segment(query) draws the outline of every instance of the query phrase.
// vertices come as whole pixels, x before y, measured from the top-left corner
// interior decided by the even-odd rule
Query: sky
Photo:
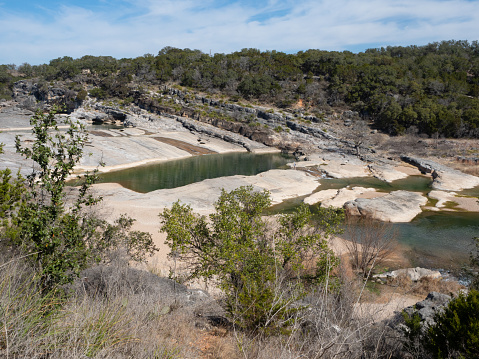
[[[0,0],[0,64],[42,64],[59,57],[67,56],[79,58],[85,55],[133,58],[147,54],[155,55],[166,46],[181,48],[198,49],[206,53],[229,53],[246,48],[281,51],[291,53],[311,49],[360,52],[367,49],[390,45],[394,46],[423,45],[432,42],[446,40],[479,40],[479,0],[247,0],[243,1],[227,0],[81,0]]]

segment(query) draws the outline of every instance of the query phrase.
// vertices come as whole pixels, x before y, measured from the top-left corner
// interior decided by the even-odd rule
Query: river
[[[231,153],[197,156],[103,174],[100,178],[100,182],[115,182],[134,191],[145,193],[164,188],[174,188],[201,181],[205,179],[236,175],[254,175],[271,169],[284,167],[287,162],[292,162],[292,158],[278,153],[274,154]],[[439,212],[425,211],[409,223],[392,223],[392,229],[398,232],[398,243],[413,266],[422,266],[432,268],[458,269],[467,261],[472,245],[472,238],[479,235],[479,213],[473,213],[457,211],[443,211]],[[317,190],[358,186],[375,188],[379,191],[388,192],[399,189],[420,192],[426,195],[431,189],[431,178],[426,176],[411,176],[407,178],[387,183],[371,177],[336,179],[321,179]],[[296,198],[271,208],[271,213],[286,212],[291,210],[301,202],[303,198]],[[479,189],[463,191],[468,195],[479,196]]]

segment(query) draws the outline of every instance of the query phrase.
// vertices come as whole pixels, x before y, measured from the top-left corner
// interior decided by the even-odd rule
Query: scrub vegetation
[[[417,133],[433,137],[479,137],[479,42],[451,41],[434,42],[424,46],[391,46],[367,50],[361,53],[309,50],[291,54],[275,51],[262,52],[256,49],[246,49],[228,54],[206,54],[198,50],[165,47],[155,55],[149,54],[132,59],[116,59],[106,56],[87,56],[77,59],[65,57],[55,59],[46,64],[33,66],[29,64],[0,66],[0,97],[10,98],[13,82],[22,79],[35,79],[39,92],[46,96],[50,82],[65,81],[68,85],[67,105],[80,102],[88,95],[103,99],[115,97],[124,104],[134,102],[138,97],[138,91],[163,84],[176,85],[235,101],[243,100],[274,105],[281,109],[290,109],[299,104],[308,112],[320,118],[325,114],[350,110],[356,111],[361,118],[387,134]]]
[[[166,234],[172,257],[183,265],[181,275],[173,271],[169,277],[182,282],[201,280],[216,288],[215,302],[220,309],[211,315],[187,308],[178,300],[172,301],[147,291],[148,283],[127,281],[131,264],[143,261],[156,250],[150,234],[132,230],[134,220],[124,215],[109,223],[94,209],[102,200],[91,192],[97,171],[84,175],[75,189],[64,184],[83,154],[87,136],[81,125],[64,119],[68,129],[59,129],[54,110],[47,113],[39,111],[31,119],[35,140],[25,145],[17,138],[16,150],[32,163],[33,171],[26,178],[7,169],[0,172],[0,356],[8,358],[275,358],[457,358],[477,356],[478,330],[478,295],[474,289],[453,299],[443,310],[436,313],[433,325],[424,325],[417,315],[406,317],[402,333],[379,319],[378,306],[369,306],[366,299],[380,292],[381,285],[370,281],[373,268],[384,264],[393,244],[388,228],[372,221],[363,233],[347,226],[351,240],[342,258],[331,251],[327,239],[340,232],[345,219],[341,210],[323,209],[313,215],[308,206],[300,206],[294,213],[264,217],[270,202],[269,194],[246,186],[229,192],[223,191],[210,217],[199,216],[188,206],[178,202],[160,214],[161,228]],[[424,46],[392,47],[368,50],[359,54],[310,50],[293,54],[252,49],[211,56],[195,50],[166,47],[157,54],[119,60],[109,57],[58,58],[45,65],[0,65],[0,97],[9,98],[16,80],[33,79],[37,95],[46,97],[52,84],[60,83],[70,89],[63,95],[61,112],[68,112],[90,95],[99,99],[113,99],[124,106],[138,102],[143,94],[157,91],[165,84],[170,89],[192,89],[230,103],[269,104],[293,112],[301,104],[303,118],[351,111],[361,123],[392,135],[408,134],[438,137],[479,137],[479,43],[462,41],[445,41]],[[83,270],[107,267],[118,276],[95,292],[89,291]],[[478,254],[474,252],[471,264],[471,288],[477,289]],[[182,111],[182,107],[165,96],[162,105]],[[232,120],[218,111],[215,120]],[[442,284],[428,282],[423,286],[439,288]],[[355,141],[358,151],[363,139],[358,137]]]

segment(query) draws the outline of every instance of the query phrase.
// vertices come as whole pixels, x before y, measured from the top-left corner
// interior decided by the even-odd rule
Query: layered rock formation
[[[399,190],[401,191],[394,191],[385,196],[378,198],[367,199],[363,198],[359,198],[349,202],[345,203],[344,207],[347,213],[351,215],[357,215],[366,216],[383,221],[394,222],[409,222],[420,213],[422,212],[421,206],[424,206],[427,202],[427,198],[419,193]]]
[[[434,189],[448,191],[458,191],[479,186],[479,177],[473,176],[450,168],[433,161],[409,156],[401,156],[402,160],[416,166],[422,173],[430,173],[433,178],[433,182],[432,186]]]

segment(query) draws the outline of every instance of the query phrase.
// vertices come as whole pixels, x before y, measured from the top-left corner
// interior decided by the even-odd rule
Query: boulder
[[[359,198],[345,203],[344,207],[347,213],[351,215],[357,215],[368,216],[382,221],[397,222],[409,222],[421,212],[421,206],[424,206],[427,202],[427,198],[419,193],[399,190],[401,191],[394,191],[383,197],[369,199]]]
[[[374,275],[374,278],[385,279],[393,279],[402,276],[406,276],[412,281],[416,282],[423,278],[427,277],[435,279],[443,277],[440,272],[424,268],[417,267],[415,268],[406,268],[380,274]]]
[[[422,322],[429,326],[434,324],[434,316],[436,312],[446,306],[452,298],[451,296],[444,294],[436,292],[431,292],[424,300],[417,303],[413,306],[408,307],[403,310],[411,317],[416,311],[420,317]],[[403,321],[400,317],[399,322]]]
[[[320,202],[323,207],[328,207],[330,206],[338,208],[342,208],[346,202],[356,199],[361,195],[367,192],[373,192],[377,191],[373,188],[355,187],[351,188],[332,189],[320,191],[313,194],[304,199],[304,203],[311,205]]]

